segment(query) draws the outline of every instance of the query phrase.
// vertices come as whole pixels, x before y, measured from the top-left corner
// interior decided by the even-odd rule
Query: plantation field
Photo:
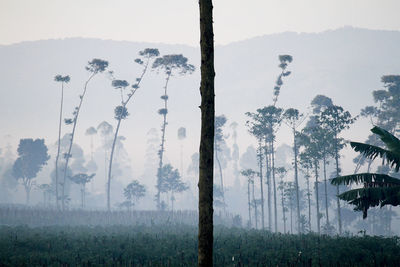
[[[195,266],[197,261],[197,229],[193,226],[175,224],[148,226],[144,225],[128,226],[77,226],[73,227],[63,226],[30,227],[26,226],[0,226],[0,266],[137,266]],[[389,238],[365,236],[351,237],[332,237],[309,234],[301,236],[292,235],[274,234],[265,231],[230,228],[220,226],[215,228],[215,255],[214,260],[215,266],[399,266],[400,260],[400,239],[396,237]]]

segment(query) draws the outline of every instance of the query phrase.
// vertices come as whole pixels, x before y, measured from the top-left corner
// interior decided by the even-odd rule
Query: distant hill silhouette
[[[216,114],[226,114],[229,123],[236,120],[239,124],[239,144],[242,149],[254,140],[247,135],[244,125],[246,119],[244,113],[271,103],[273,86],[279,71],[278,66],[278,54],[290,54],[295,59],[289,68],[293,73],[284,82],[278,102],[280,107],[296,107],[304,112],[315,94],[324,94],[332,98],[336,104],[341,105],[356,115],[363,106],[372,103],[371,91],[381,88],[380,77],[386,74],[400,74],[400,32],[371,30],[348,27],[315,34],[290,32],[263,36],[216,47]],[[199,72],[200,54],[199,48],[186,46],[79,38],[36,41],[0,46],[0,114],[1,136],[11,134],[16,141],[25,137],[43,137],[53,143],[56,139],[60,89],[53,79],[56,74],[67,74],[71,76],[71,82],[65,90],[65,116],[69,117],[78,99],[86,74],[84,67],[91,58],[100,58],[108,60],[116,78],[132,81],[138,76],[140,68],[133,62],[139,50],[148,47],[157,47],[162,54],[176,53],[185,55],[197,69],[193,75],[184,77],[174,77],[170,80],[166,156],[178,163],[179,147],[176,130],[182,126],[187,128],[188,140],[185,148],[187,156],[198,149],[199,127],[199,86],[200,76]],[[142,168],[145,149],[146,132],[153,127],[159,129],[162,120],[156,111],[162,107],[161,97],[164,75],[153,72],[144,78],[141,88],[128,108],[130,115],[121,128],[121,135],[127,137],[126,143],[135,168]],[[88,149],[89,139],[83,134],[88,127],[97,125],[105,119],[115,125],[112,112],[119,100],[119,94],[111,86],[110,80],[104,75],[98,77],[90,84],[79,121],[76,142]],[[278,138],[278,142],[291,136],[282,125],[282,132]],[[360,128],[353,130],[360,132],[369,125],[360,123]],[[63,126],[64,133],[69,130],[68,126]],[[353,132],[350,136],[361,137]]]

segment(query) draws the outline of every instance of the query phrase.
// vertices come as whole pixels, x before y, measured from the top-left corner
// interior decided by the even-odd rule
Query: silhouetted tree
[[[245,169],[240,172],[243,177],[244,175],[247,179],[248,188],[247,192],[248,198],[248,209],[249,222],[248,224],[250,229],[252,227],[251,216],[251,202],[250,189],[250,185],[253,185],[254,187],[254,177],[256,176],[256,172],[254,170],[250,169]],[[253,192],[253,196],[254,198],[254,194]]]
[[[59,208],[59,183],[58,168],[58,164],[60,152],[60,148],[61,144],[60,145],[61,136],[62,118],[63,108],[64,88],[64,84],[68,83],[70,81],[70,77],[68,76],[56,75],[54,79],[56,82],[60,82],[61,84],[61,94],[60,111],[59,118],[58,137],[57,152],[56,156],[55,165],[55,175],[56,173],[55,180],[55,192],[56,204],[58,210]]]
[[[282,191],[281,192],[281,199],[282,213],[282,217],[284,225],[284,233],[286,233],[286,213],[287,209],[285,206],[286,201],[285,196],[285,183],[283,179],[286,175],[287,174],[287,170],[283,167],[279,167],[275,170],[278,175],[280,179],[279,183],[278,184],[278,190]]]
[[[297,127],[304,121],[303,116],[298,110],[293,108],[289,108],[283,113],[283,117],[286,123],[290,128],[292,130],[293,136],[293,145],[294,159],[293,163],[294,167],[294,179],[296,195],[297,219],[298,230],[300,234],[300,204],[299,193],[298,170],[298,149],[297,138],[298,134],[297,131]]]
[[[44,142],[44,139],[20,139],[19,145],[17,150],[18,154],[18,157],[14,163],[12,173],[17,180],[21,180],[25,190],[26,194],[26,204],[29,205],[30,195],[31,189],[34,182],[33,180],[44,165],[46,165],[49,158],[50,158],[47,152],[48,151],[47,147]]]
[[[321,113],[320,119],[322,127],[327,129],[332,134],[334,142],[333,143],[334,155],[336,167],[336,176],[340,175],[339,159],[340,155],[340,151],[344,146],[344,140],[341,138],[339,136],[342,131],[349,128],[352,123],[357,119],[352,117],[350,113],[339,106],[334,105],[329,107]],[[339,234],[342,234],[342,223],[341,216],[340,201],[338,196],[337,200],[338,222]],[[337,195],[339,195],[339,186],[337,186]]]
[[[70,157],[72,157],[71,152],[75,134],[77,122],[82,105],[84,98],[86,94],[89,82],[98,74],[104,72],[108,66],[108,62],[100,59],[94,59],[88,62],[88,64],[85,68],[90,74],[89,78],[86,81],[84,85],[82,94],[78,97],[80,98],[79,105],[74,109],[73,114],[73,118],[65,119],[65,123],[73,125],[68,152],[64,155],[65,161],[66,159],[63,178],[62,203],[62,210],[66,209],[65,208],[65,184],[67,176],[67,171]]]
[[[132,182],[127,185],[124,189],[124,196],[125,196],[127,200],[126,204],[128,204],[128,207],[129,209],[138,203],[139,199],[144,197],[146,193],[146,189],[144,185],[140,184],[139,181],[135,180],[132,181]]]
[[[132,87],[124,98],[124,92],[126,88],[130,84],[125,80],[120,80],[112,79],[112,85],[115,89],[120,90],[121,98],[121,104],[114,109],[114,117],[117,121],[117,124],[111,148],[111,152],[110,156],[108,172],[107,191],[107,208],[109,212],[111,208],[110,200],[112,173],[112,166],[115,147],[118,135],[122,120],[126,119],[129,114],[127,109],[127,105],[134,95],[139,88],[142,80],[148,68],[151,59],[157,57],[159,53],[158,49],[151,48],[147,48],[144,50],[139,52],[140,58],[136,58],[135,62],[143,66],[142,74],[137,78],[135,83],[130,87]]]
[[[71,177],[69,177],[71,181],[81,186],[80,190],[81,192],[81,208],[83,209],[85,206],[85,198],[86,188],[86,184],[90,182],[95,175],[94,173],[90,175],[83,173],[79,173],[75,175],[74,175]]]
[[[170,164],[165,164],[167,165],[164,165],[161,171],[160,178],[160,192],[163,193],[170,193],[171,195],[170,199],[172,203],[171,209],[173,212],[174,208],[174,204],[175,198],[174,194],[177,193],[182,192],[188,189],[188,187],[185,183],[181,181],[181,177],[178,170],[173,168]]]
[[[223,129],[222,129],[227,121],[226,117],[224,115],[220,115],[215,117],[215,124],[214,131],[215,129],[214,144],[215,158],[218,165],[218,167],[220,175],[220,185],[224,210],[226,205],[225,200],[224,194],[225,188],[224,190],[223,176],[220,158],[218,152],[222,152],[222,148],[225,144],[225,139],[223,133]]]
[[[159,153],[159,165],[157,177],[157,184],[156,188],[158,188],[160,171],[163,167],[163,156],[165,149],[165,137],[167,121],[168,105],[168,99],[169,97],[167,93],[168,85],[171,76],[176,75],[182,75],[194,73],[195,67],[189,63],[187,58],[180,54],[178,55],[173,54],[171,55],[165,55],[156,59],[153,63],[152,68],[155,69],[164,71],[166,78],[164,88],[164,94],[160,97],[164,102],[164,108],[159,109],[158,113],[163,116],[163,123],[161,129],[162,135],[161,139],[161,143]],[[157,207],[159,209],[160,201],[160,192],[159,189],[156,195]]]

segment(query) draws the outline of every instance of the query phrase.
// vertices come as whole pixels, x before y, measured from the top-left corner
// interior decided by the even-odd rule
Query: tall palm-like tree
[[[158,113],[163,116],[163,122],[161,130],[162,133],[161,142],[159,153],[159,166],[157,174],[157,195],[156,193],[157,208],[160,208],[160,179],[161,171],[163,167],[163,157],[165,149],[165,136],[167,123],[168,103],[168,96],[167,92],[169,81],[172,76],[177,74],[182,75],[194,73],[195,67],[189,63],[187,58],[180,54],[173,54],[171,55],[166,55],[156,58],[151,68],[164,71],[165,77],[164,94],[160,97],[164,102],[164,107],[158,110]]]
[[[377,206],[382,207],[386,205],[391,205],[396,206],[400,204],[400,179],[392,177],[386,174],[370,173],[360,173],[351,175],[337,177],[332,179],[331,182],[334,185],[340,185],[363,184],[362,188],[353,189],[342,193],[338,196],[341,199],[346,201],[350,204],[355,205],[355,210],[362,211],[364,220],[367,216],[367,212],[369,208]],[[370,130],[379,137],[383,141],[387,148],[383,148],[376,146],[363,143],[353,142],[349,143],[356,152],[360,152],[365,157],[372,160],[378,157],[382,158],[383,162],[394,168],[395,172],[398,172],[400,168],[400,140],[389,132],[379,127],[376,126]]]
[[[59,185],[58,168],[58,164],[60,152],[61,142],[60,144],[61,138],[62,117],[63,109],[64,88],[64,84],[68,83],[70,81],[70,77],[68,76],[56,75],[54,79],[56,82],[60,82],[61,84],[61,97],[60,110],[59,119],[58,136],[57,151],[55,165],[55,194],[57,209],[59,209]]]
[[[115,108],[114,112],[115,114],[114,118],[117,120],[117,126],[114,134],[114,138],[112,144],[108,170],[107,193],[107,208],[109,212],[111,208],[110,197],[111,190],[112,168],[113,158],[117,139],[122,120],[127,118],[129,114],[127,108],[129,102],[135,94],[139,88],[145,74],[147,70],[151,59],[159,55],[158,49],[151,48],[147,48],[142,51],[138,52],[141,58],[136,58],[135,62],[143,66],[142,74],[137,78],[135,83],[131,85],[131,89],[124,99],[124,91],[130,84],[124,80],[120,80],[112,79],[112,85],[115,89],[120,90],[121,96],[121,104]]]
[[[65,124],[73,124],[72,132],[70,135],[70,141],[68,151],[64,156],[66,161],[65,163],[62,186],[62,210],[65,210],[65,202],[66,198],[65,191],[65,186],[67,175],[69,160],[72,157],[71,152],[73,144],[77,123],[79,115],[82,105],[84,98],[86,94],[89,82],[98,74],[104,72],[108,66],[108,62],[104,60],[100,59],[93,59],[92,61],[88,62],[88,64],[85,68],[90,74],[84,85],[82,93],[79,97],[80,98],[79,105],[75,109],[73,113],[73,118],[65,119]]]

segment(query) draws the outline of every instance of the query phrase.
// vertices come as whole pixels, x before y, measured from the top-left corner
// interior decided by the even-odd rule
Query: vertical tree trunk
[[[284,233],[286,233],[286,216],[284,200],[284,188],[283,179],[281,179],[282,186],[281,193],[281,198],[282,212],[284,227]]]
[[[316,201],[316,210],[317,224],[318,234],[320,234],[320,222],[319,205],[319,200],[318,183],[318,164],[316,159],[314,163],[315,173],[315,183]]]
[[[107,190],[107,209],[110,213],[111,209],[111,201],[110,197],[111,189],[112,169],[113,156],[114,154],[116,141],[117,139],[120,126],[121,122],[122,119],[120,118],[119,117],[117,127],[116,129],[114,138],[111,150],[110,158],[109,163],[108,173]]]
[[[199,181],[198,185],[199,189],[199,223],[198,246],[198,267],[209,267],[213,265],[213,180],[214,134],[215,108],[214,81],[215,74],[214,67],[214,48],[212,7],[212,0],[199,0],[200,18],[200,36],[201,58],[201,83],[200,87],[201,99],[201,131],[200,152]]]
[[[26,193],[26,205],[29,205],[30,201],[30,191],[31,189],[29,185],[27,184],[24,185],[24,186]]]
[[[163,163],[163,156],[165,148],[165,135],[167,122],[166,118],[167,114],[165,112],[163,115],[162,135],[159,155],[159,166],[157,174],[157,193],[156,195],[157,209],[160,209],[160,194],[161,194],[160,190],[160,186],[162,177],[161,178],[162,173]],[[167,93],[168,83],[171,75],[171,71],[167,76],[166,81],[164,88],[164,96],[168,96],[167,95]],[[167,113],[168,103],[168,98],[166,97],[164,99],[164,108]]]
[[[326,165],[326,158],[324,154],[323,161],[323,165],[324,177],[324,181],[325,199],[325,204],[326,222],[329,227],[330,222],[329,221],[328,204],[328,199],[327,186],[327,182]],[[325,152],[324,153],[325,155]]]
[[[60,113],[59,118],[58,137],[58,143],[56,159],[55,164],[55,190],[56,188],[55,193],[57,210],[59,210],[59,186],[58,167],[58,163],[59,159],[60,149],[61,143],[60,145],[61,137],[61,130],[62,122],[63,102],[63,94],[64,88],[63,90],[64,84],[62,81],[61,96]]]
[[[67,175],[69,160],[72,157],[71,152],[73,144],[74,137],[76,129],[77,122],[81,107],[87,90],[87,86],[90,81],[97,73],[95,72],[89,77],[84,86],[83,92],[80,96],[80,101],[78,106],[76,110],[76,113],[73,120],[73,126],[69,147],[66,158],[63,177],[62,196],[62,209],[64,212],[65,208],[65,201],[66,197],[65,192],[65,186]]]
[[[263,231],[265,229],[264,216],[264,203],[263,184],[263,170],[262,151],[262,147],[261,140],[259,140],[259,166],[260,174],[259,176],[260,180],[260,184],[261,202],[261,219],[262,227]]]
[[[338,197],[340,193],[339,190],[339,185],[336,186],[337,196],[337,203],[338,221],[339,233],[341,236],[342,232],[342,227],[341,210],[340,201],[339,197]],[[335,134],[335,153],[336,171],[336,177],[338,177],[340,175],[339,164],[338,143],[338,139],[336,133]]]
[[[301,233],[300,224],[300,206],[299,191],[298,172],[297,157],[298,155],[296,137],[296,132],[295,128],[293,128],[294,144],[294,168],[296,193],[297,215],[297,222],[298,232]]]
[[[268,143],[266,140],[265,145],[265,153],[266,165],[267,191],[267,195],[268,215],[268,230],[272,231],[272,223],[271,204],[271,173],[270,158],[270,154],[268,150]]]
[[[258,218],[257,203],[255,197],[255,188],[254,190],[255,184],[253,180],[252,187],[253,203],[254,207],[255,219],[255,228],[258,229]]]
[[[248,180],[248,193],[247,191],[248,195],[248,205],[249,221],[249,228],[253,227],[252,226],[251,217],[251,207],[250,192],[250,180]]]
[[[272,140],[271,144],[271,148],[272,166],[272,174],[273,182],[274,200],[274,220],[275,232],[277,232],[277,207],[276,190],[275,172],[275,167],[274,156],[275,158],[274,151],[274,141]]]
[[[218,165],[220,176],[220,180],[221,190],[223,202],[223,208],[225,214],[226,212],[226,206],[224,194],[224,188],[223,177],[221,164],[218,155],[218,149],[215,149],[215,157]],[[217,145],[215,144],[214,144],[215,146]],[[215,140],[214,141],[215,143]]]
[[[308,220],[309,230],[311,233],[311,197],[309,181],[310,177],[309,176],[309,171],[307,167],[307,176],[308,174],[307,183],[307,189],[308,205]]]

